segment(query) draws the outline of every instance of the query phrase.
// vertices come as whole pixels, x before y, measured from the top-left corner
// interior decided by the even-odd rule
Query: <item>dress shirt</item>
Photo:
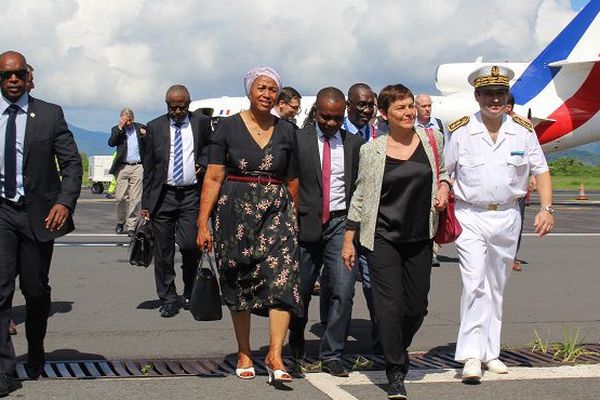
[[[28,109],[29,95],[25,94],[14,103],[21,108],[17,112],[15,123],[16,123],[16,185],[17,193],[15,197],[8,199],[16,202],[19,201],[20,197],[25,195],[23,177],[23,165],[24,143]],[[9,116],[6,110],[12,103],[3,96],[0,96],[0,161],[0,165],[2,169],[0,172],[0,195],[5,198],[4,193],[4,153],[6,128]]]
[[[338,130],[329,140],[331,152],[331,169],[330,192],[330,211],[338,211],[346,209],[345,189],[344,156],[343,142],[342,140],[340,131]],[[317,124],[315,125],[317,133],[319,153],[320,156],[321,166],[323,161],[324,135]]]
[[[183,179],[183,183],[177,184],[173,178],[174,161],[175,133],[176,128],[174,120],[170,120],[170,147],[169,164],[167,184],[174,186],[178,185],[185,186],[191,185],[197,183],[195,172],[194,141],[193,133],[189,118],[187,116],[186,119],[182,122],[181,129],[183,148],[183,162],[184,166]]]
[[[454,175],[455,181],[453,188],[456,198],[472,204],[485,205],[490,203],[509,204],[526,195],[529,174],[538,175],[549,170],[546,160],[536,135],[505,115],[494,144],[481,118],[480,112],[477,112],[466,125],[453,132],[444,152],[446,166],[449,174]]]
[[[367,124],[360,129],[353,124],[346,115],[344,120],[343,129],[353,134],[359,135],[363,140],[366,143],[373,140],[374,128],[367,123]]]
[[[141,160],[136,132],[133,125],[125,129],[126,136],[127,140],[127,149],[126,162],[131,163],[140,162]]]
[[[420,127],[424,129],[429,128],[440,130],[442,132],[444,139],[444,143],[447,142],[448,138],[443,128],[443,124],[441,127],[440,125],[434,116],[430,116],[429,122],[425,124],[421,123],[417,117],[415,120],[415,127]]]

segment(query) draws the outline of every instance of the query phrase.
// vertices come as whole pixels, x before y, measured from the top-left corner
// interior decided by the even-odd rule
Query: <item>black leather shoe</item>
[[[189,310],[190,308],[190,299],[185,297],[184,296],[182,306],[184,310]]]
[[[166,318],[174,317],[179,311],[177,305],[173,304],[166,304],[159,309],[160,313],[160,316]]]
[[[342,361],[338,360],[330,360],[322,363],[322,371],[330,374],[337,377],[349,377],[349,372],[343,365]]]
[[[388,389],[387,393],[388,399],[398,399],[403,400],[407,399],[407,395],[405,386],[404,381],[404,376],[401,374],[399,374],[390,380]]]
[[[13,385],[12,376],[8,374],[4,373],[0,373],[0,396],[7,396],[13,389]]]
[[[26,365],[25,368],[28,378],[32,380],[37,380],[42,374],[43,370],[43,366],[32,366]]]
[[[124,234],[124,224],[122,223],[117,223],[115,227],[115,230],[116,234]]]

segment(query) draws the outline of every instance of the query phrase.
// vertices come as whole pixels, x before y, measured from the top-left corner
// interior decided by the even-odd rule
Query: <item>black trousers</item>
[[[386,374],[390,380],[399,372],[406,374],[409,368],[408,348],[412,342],[414,336],[420,327],[427,313],[430,284],[432,253],[432,240],[428,240],[410,243],[392,243],[376,235],[374,246],[374,250],[365,252],[370,270],[373,294],[373,301],[378,324],[380,341],[386,363]]]
[[[27,363],[34,367],[42,366],[45,361],[43,344],[47,328],[47,321],[50,309],[51,293],[48,276],[53,250],[54,241],[39,242],[35,238],[31,229],[25,206],[15,205],[1,198],[0,203],[0,372],[11,373],[15,371],[15,352],[8,330],[15,287],[15,278],[19,276],[20,287],[26,301],[26,320],[25,324],[28,347],[28,356]]]
[[[175,283],[175,271],[174,266],[175,244],[179,246],[182,257],[182,268],[184,287],[183,295],[186,299],[190,297],[198,265],[200,253],[196,245],[197,227],[196,223],[199,209],[199,191],[195,187],[179,190],[175,190],[165,187],[162,192],[157,211],[151,216],[153,229],[155,237],[154,257],[155,277],[157,292],[162,304],[177,304],[178,298]]]

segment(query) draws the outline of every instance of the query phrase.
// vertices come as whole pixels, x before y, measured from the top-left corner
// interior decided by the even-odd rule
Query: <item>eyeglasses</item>
[[[374,109],[375,107],[375,103],[373,102],[360,102],[356,103],[350,102],[356,109],[362,112],[368,109]]]
[[[22,70],[1,71],[0,72],[0,80],[4,81],[10,79],[13,75],[13,74],[20,80],[26,80],[28,73],[27,69],[20,69]]]
[[[299,108],[301,107],[300,104],[296,105],[293,105],[288,102],[285,102],[285,104],[291,108],[295,113],[296,115],[300,113],[301,109]]]

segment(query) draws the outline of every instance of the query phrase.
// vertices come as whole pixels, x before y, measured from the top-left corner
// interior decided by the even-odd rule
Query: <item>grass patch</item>
[[[563,341],[559,343],[554,343],[550,344],[548,340],[541,337],[538,332],[534,329],[534,339],[531,344],[531,352],[533,353],[538,352],[544,354],[552,353],[553,359],[561,361],[563,363],[575,363],[580,356],[595,354],[581,345],[584,339],[580,337],[580,329],[573,331],[567,328],[563,328]]]
[[[579,190],[580,184],[584,183],[585,190],[600,190],[600,177],[596,176],[582,175],[580,176],[552,176],[553,189],[558,190]]]

